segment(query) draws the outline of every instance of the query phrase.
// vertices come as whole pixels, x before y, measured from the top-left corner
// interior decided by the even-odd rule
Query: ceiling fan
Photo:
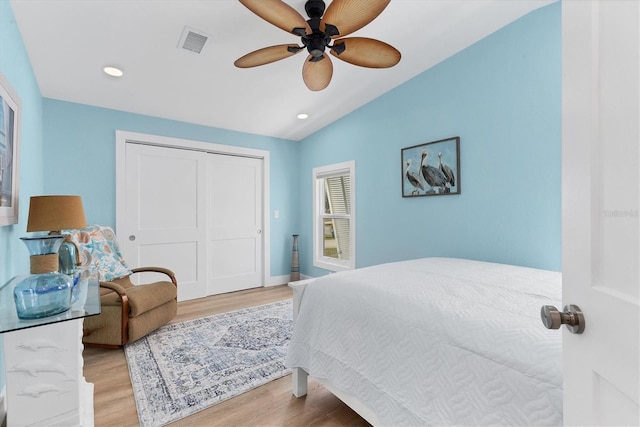
[[[310,19],[307,20],[293,8],[280,0],[238,0],[246,7],[261,18],[274,25],[301,38],[302,47],[297,44],[284,44],[267,47],[248,53],[235,61],[234,66],[241,68],[248,68],[268,64],[292,56],[306,48],[309,54],[303,66],[302,74],[305,85],[312,91],[321,91],[329,85],[333,72],[333,64],[325,51],[327,47],[333,56],[351,64],[371,68],[387,68],[395,65],[401,60],[401,53],[391,45],[375,39],[360,37],[341,38],[360,29],[375,19],[389,4],[391,0],[333,0],[325,10],[325,3],[321,0],[306,0],[305,10]]]

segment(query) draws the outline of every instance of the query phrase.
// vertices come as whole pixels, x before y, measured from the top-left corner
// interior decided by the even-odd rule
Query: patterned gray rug
[[[145,337],[125,346],[125,351],[141,427],[161,426],[192,414],[290,373],[284,364],[292,329],[292,304],[291,299],[165,326]]]

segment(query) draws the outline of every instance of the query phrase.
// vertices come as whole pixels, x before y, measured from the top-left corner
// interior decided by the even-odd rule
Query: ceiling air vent
[[[178,47],[194,53],[200,54],[205,46],[209,41],[211,37],[203,32],[195,30],[186,26],[179,41]]]

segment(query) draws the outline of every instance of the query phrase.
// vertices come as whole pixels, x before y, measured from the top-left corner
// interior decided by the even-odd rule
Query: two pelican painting
[[[459,151],[460,137],[450,138],[404,148],[401,150],[402,172],[402,197],[427,196],[460,194],[460,158]]]

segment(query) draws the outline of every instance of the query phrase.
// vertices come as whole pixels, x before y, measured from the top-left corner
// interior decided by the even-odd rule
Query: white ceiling
[[[328,88],[319,92],[310,92],[304,85],[301,74],[306,52],[268,65],[240,70],[233,65],[234,60],[251,51],[267,46],[299,42],[297,38],[264,21],[235,0],[10,0],[43,97],[57,99],[226,129],[296,140],[300,140],[520,17],[555,0],[393,0],[377,19],[351,36],[371,37],[387,42],[402,52],[400,64],[390,69],[367,69],[348,64],[331,56],[334,66],[333,79]],[[185,26],[212,36],[209,43],[199,55],[177,47]],[[101,71],[104,65],[115,65],[124,69],[125,75],[118,79],[106,75]],[[306,18],[304,9],[305,0],[286,0]],[[305,121],[295,119],[301,111],[311,116]]]

